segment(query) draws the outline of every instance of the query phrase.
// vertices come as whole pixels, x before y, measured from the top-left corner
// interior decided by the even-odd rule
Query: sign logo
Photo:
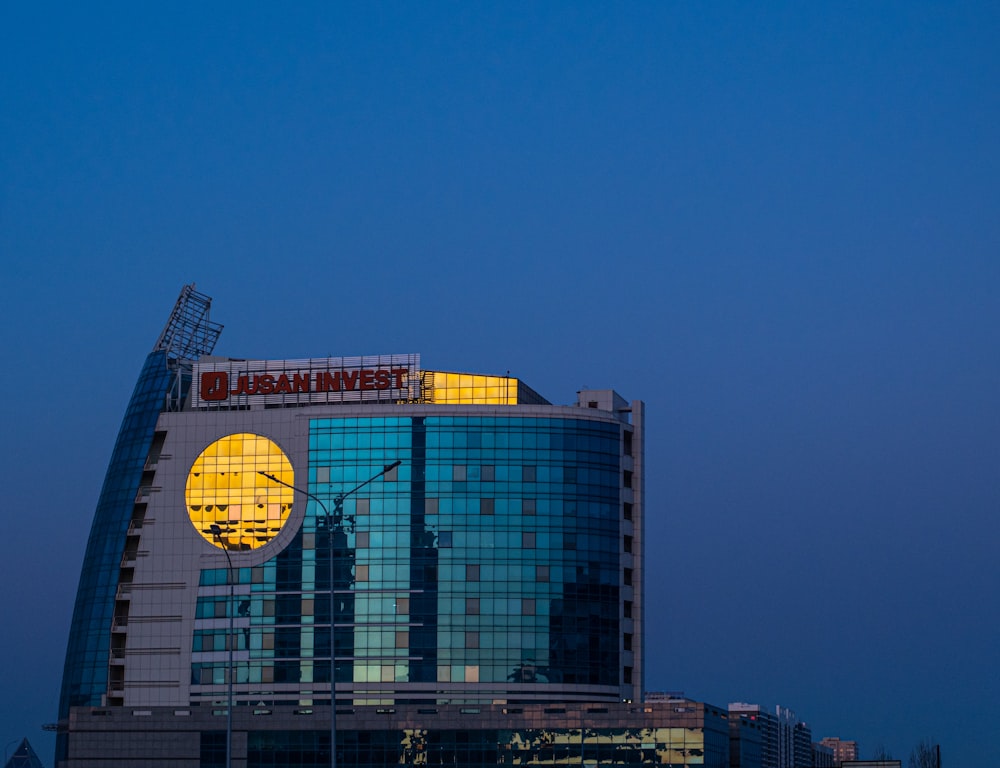
[[[228,373],[221,371],[217,372],[203,372],[201,376],[200,393],[201,399],[207,401],[216,401],[225,400],[228,396]]]

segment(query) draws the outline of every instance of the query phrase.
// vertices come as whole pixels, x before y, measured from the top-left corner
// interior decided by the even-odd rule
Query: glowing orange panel
[[[261,547],[275,537],[288,519],[292,507],[293,493],[291,489],[272,482],[260,475],[260,471],[268,472],[290,485],[294,483],[292,467],[286,455],[273,441],[255,434],[241,433],[223,437],[207,447],[194,462],[188,476],[185,495],[189,518],[199,534],[213,545],[231,550],[246,550]],[[220,526],[221,537],[212,533],[212,525]]]
[[[509,405],[517,405],[518,382],[517,378],[441,372],[424,372],[431,376],[431,382],[429,402],[444,404]]]

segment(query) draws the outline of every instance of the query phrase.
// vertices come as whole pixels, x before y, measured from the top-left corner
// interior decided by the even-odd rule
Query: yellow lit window
[[[185,494],[189,518],[200,535],[212,544],[231,550],[247,550],[261,547],[275,537],[287,520],[292,508],[293,492],[290,488],[274,483],[260,475],[260,471],[267,472],[291,485],[294,481],[293,470],[287,457],[276,443],[259,435],[241,433],[224,437],[212,443],[196,459],[188,475]],[[212,526],[217,526],[220,533],[213,533]]]

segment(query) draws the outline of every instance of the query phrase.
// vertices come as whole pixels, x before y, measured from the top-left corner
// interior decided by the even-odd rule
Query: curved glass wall
[[[134,390],[119,432],[99,499],[89,538],[78,588],[66,657],[60,703],[60,717],[66,717],[71,706],[100,706],[107,690],[110,635],[120,563],[123,555],[128,528],[159,415],[176,373],[168,367],[167,356],[164,351],[154,351],[147,357]]]
[[[446,691],[449,698],[488,698],[511,691],[557,698],[560,691],[587,689],[590,695],[615,695],[621,681],[620,638],[620,511],[621,445],[619,424],[568,418],[453,416],[315,419],[310,421],[308,489],[334,509],[333,497],[358,485],[398,458],[403,465],[347,498],[333,532],[336,630],[336,681],[351,688],[358,705]],[[311,692],[328,700],[330,668],[329,534],[321,507],[311,499],[303,525],[293,544],[260,567],[240,569],[240,584],[249,584],[248,597],[231,606],[211,588],[226,581],[225,571],[204,571],[198,605],[191,681],[195,698],[215,696],[227,672],[218,655],[227,641],[216,620],[237,610],[237,682],[245,692],[288,689],[288,702],[306,703]]]

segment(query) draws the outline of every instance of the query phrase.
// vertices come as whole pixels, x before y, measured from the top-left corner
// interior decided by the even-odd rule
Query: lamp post
[[[209,528],[223,550],[228,564],[227,580],[229,588],[228,595],[227,611],[229,628],[226,645],[228,650],[227,673],[227,713],[226,736],[226,768],[231,768],[232,762],[232,733],[233,701],[233,679],[234,675],[233,658],[234,630],[234,588],[233,567],[228,548],[222,538],[223,530],[218,524],[212,524]]]
[[[331,768],[336,768],[336,715],[335,640],[334,535],[334,525],[339,527],[342,516],[344,500],[359,490],[402,464],[401,460],[396,460],[368,479],[348,491],[337,494],[333,499],[334,511],[333,516],[324,502],[315,494],[285,482],[274,475],[261,470],[258,473],[275,483],[289,488],[304,495],[313,500],[322,508],[326,523],[328,534],[329,568],[330,640],[331,709],[330,724],[331,751],[330,755]]]

